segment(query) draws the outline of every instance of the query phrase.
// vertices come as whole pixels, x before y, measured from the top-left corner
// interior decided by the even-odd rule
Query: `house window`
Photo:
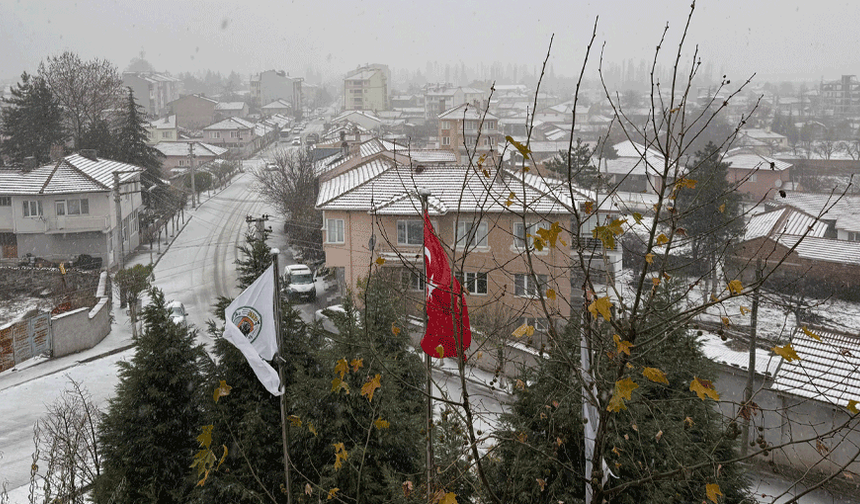
[[[62,216],[66,215],[66,201],[64,200],[59,200],[55,202],[55,208],[57,217],[58,216]]]
[[[12,200],[11,196],[0,196],[0,206],[11,206],[12,204]]]
[[[534,327],[536,333],[546,334],[548,331],[548,322],[546,318],[522,317],[517,319],[517,327],[524,325],[528,325]]]
[[[480,222],[476,224],[468,221],[459,221],[457,225],[456,241],[458,247],[488,247],[488,226],[487,222]]]
[[[67,201],[69,215],[85,215],[89,214],[88,199],[71,199]]]
[[[537,297],[542,289],[542,286],[547,285],[547,275],[536,275],[537,279],[537,283],[535,283],[533,274],[515,274],[515,295],[520,296]]]
[[[757,182],[757,173],[751,173],[748,178],[748,182]]]
[[[171,132],[167,131],[163,131],[161,135],[162,138],[171,138]]]
[[[23,203],[23,216],[33,218],[42,216],[42,206],[41,201],[32,201],[24,200]]]
[[[345,243],[344,232],[344,219],[326,219],[326,243]]]
[[[210,131],[210,138],[220,138],[220,132],[216,131],[212,131],[211,133]]]
[[[458,280],[466,291],[471,294],[476,295],[474,294],[484,295],[488,293],[487,282],[487,272],[463,272],[462,276],[459,272],[456,276]]]
[[[413,291],[422,291],[424,288],[423,274],[415,269],[402,269],[401,280],[404,288]]]
[[[423,220],[401,220],[397,222],[397,243],[400,245],[423,245]]]
[[[239,136],[239,132],[237,131],[231,131],[230,133],[230,137],[233,138],[238,138]]]
[[[448,136],[443,136],[442,139],[442,145],[446,145],[444,146],[450,145],[450,137]]]
[[[527,238],[533,237],[538,225],[537,223],[529,223],[524,226],[523,222],[513,222],[514,247],[524,249],[527,242]]]
[[[860,241],[860,232],[848,232],[848,236],[847,240],[849,241],[853,241],[857,242]]]

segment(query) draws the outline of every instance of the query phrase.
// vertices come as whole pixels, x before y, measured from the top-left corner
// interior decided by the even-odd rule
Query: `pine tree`
[[[142,181],[147,188],[161,183],[162,153],[146,143],[148,137],[145,125],[145,113],[142,106],[137,103],[134,97],[133,91],[129,86],[128,96],[120,117],[119,128],[115,136],[116,147],[114,151],[115,160],[142,167],[146,170],[142,175]],[[148,206],[148,202],[144,201]]]
[[[638,336],[640,341],[656,341],[645,356],[636,356],[634,368],[641,370],[647,367],[664,370],[668,385],[637,378],[638,387],[625,409],[609,415],[609,432],[602,455],[614,476],[607,481],[608,486],[617,487],[627,482],[709,460],[714,463],[687,472],[684,478],[665,478],[633,486],[614,498],[613,502],[631,503],[650,502],[699,502],[706,483],[718,483],[727,503],[740,503],[745,498],[747,483],[737,465],[725,466],[715,471],[721,461],[728,461],[736,456],[737,426],[724,420],[712,401],[703,401],[689,391],[689,386],[694,377],[710,381],[716,374],[712,364],[704,355],[695,333],[681,325],[666,327],[662,321],[676,316],[680,309],[679,291],[671,280],[662,283],[655,294],[654,311],[644,325],[649,329]],[[584,499],[584,472],[583,421],[580,387],[569,367],[580,362],[579,327],[572,323],[563,334],[563,341],[533,369],[526,369],[520,379],[524,385],[515,389],[515,398],[509,412],[502,416],[502,428],[497,434],[499,442],[489,458],[496,461],[491,470],[497,493],[505,503],[578,502]],[[611,359],[604,353],[597,368],[612,370]],[[594,372],[597,379],[607,379]]]
[[[173,323],[166,308],[163,292],[153,288],[150,292],[152,303],[143,310],[145,329],[142,334],[133,338],[135,352],[131,360],[119,362],[119,381],[115,397],[110,399],[100,432],[100,446],[104,469],[95,486],[96,502],[136,503],[143,502],[174,503],[185,502],[195,483],[188,468],[197,447],[195,440],[201,424],[200,404],[203,391],[200,367],[204,353],[201,347],[194,345],[194,335],[186,327]]]
[[[680,225],[691,239],[693,259],[706,258],[712,266],[715,257],[729,242],[743,232],[744,224],[741,215],[741,197],[727,178],[728,163],[722,162],[722,153],[714,143],[708,143],[704,150],[697,152],[686,178],[696,183],[692,188],[679,185],[676,202],[680,217]]]
[[[564,180],[572,180],[579,186],[590,189],[594,189],[598,188],[600,182],[599,173],[593,162],[597,161],[596,157],[592,159],[594,152],[587,144],[583,144],[581,139],[577,139],[571,151],[564,150],[559,152],[557,157],[554,157],[544,163],[545,167],[554,172]],[[615,151],[611,147],[607,146],[607,151]]]
[[[50,162],[50,151],[52,146],[65,143],[66,136],[62,123],[62,112],[58,102],[43,79],[37,76],[32,76],[24,72],[21,77],[21,82],[11,88],[12,97],[3,100],[7,106],[2,108],[2,115],[0,115],[0,135],[7,137],[0,145],[0,152],[10,157],[14,163],[21,163],[26,157],[33,157],[40,163]]]

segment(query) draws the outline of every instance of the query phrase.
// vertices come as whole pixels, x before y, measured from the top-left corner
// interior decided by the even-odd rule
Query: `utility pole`
[[[284,392],[280,397],[280,406],[283,454],[284,460],[284,467],[285,487],[287,499],[287,504],[291,504],[292,500],[291,489],[290,460],[290,456],[288,448],[290,443],[290,436],[289,427],[287,423],[287,409],[286,404],[287,398],[284,365],[286,362],[283,356],[283,340],[280,327],[281,317],[280,294],[280,279],[278,273],[279,263],[278,261],[279,251],[276,247],[270,250],[273,265],[274,283],[274,322],[278,348],[278,353],[277,357],[280,386],[283,387]]]
[[[191,177],[192,199],[192,208],[196,210],[196,189],[195,164],[194,160],[195,156],[193,151],[194,147],[194,142],[189,142],[189,151],[190,169]]]
[[[753,411],[750,405],[753,393],[756,362],[757,319],[759,304],[759,292],[762,274],[761,258],[756,259],[756,284],[753,291],[753,296],[751,312],[749,349],[748,376],[744,392],[744,401],[741,407],[746,409],[746,413],[743,417],[741,451],[741,456],[746,456],[749,448],[749,431],[750,421]]]
[[[116,209],[116,218],[117,236],[119,244],[119,269],[124,269],[124,251],[122,231],[122,214],[120,194],[120,172],[117,171],[113,173],[114,190],[115,190],[114,198]]]
[[[246,216],[246,223],[250,224],[254,223],[256,226],[256,230],[259,238],[261,241],[264,237],[264,231],[272,232],[272,227],[265,227],[265,222],[269,220],[270,216],[267,214],[263,214],[260,218],[255,218],[250,215]]]
[[[434,476],[435,472],[434,465],[433,440],[433,411],[432,388],[432,368],[430,356],[426,352],[424,356],[426,371],[426,421],[425,425],[426,437],[426,475],[427,495],[428,503],[432,501],[434,490]],[[426,260],[423,256],[426,252],[426,248],[422,247],[422,279],[424,294],[424,327],[427,328],[428,324],[427,299],[427,273]],[[424,217],[428,207],[428,199],[431,194],[431,190],[424,188],[418,188],[418,194],[421,199],[422,211],[422,224],[425,222]]]

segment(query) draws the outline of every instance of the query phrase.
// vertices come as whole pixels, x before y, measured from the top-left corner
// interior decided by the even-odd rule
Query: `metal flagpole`
[[[427,495],[428,503],[432,502],[433,492],[434,468],[433,445],[433,414],[431,364],[431,359],[430,355],[425,353],[426,381],[426,424],[425,428],[427,437],[426,446]],[[423,242],[426,230],[426,222],[425,217],[428,206],[428,197],[432,194],[429,189],[422,188],[417,191],[421,199],[422,213],[422,263],[423,273],[421,278],[424,285],[424,322],[425,334],[428,326],[427,299],[427,287],[426,248]]]
[[[274,281],[274,292],[273,296],[274,312],[274,325],[278,348],[278,354],[276,358],[278,363],[278,370],[280,385],[284,389],[284,393],[280,397],[280,410],[282,426],[282,438],[284,461],[284,466],[285,486],[287,498],[287,504],[291,504],[291,495],[290,460],[288,448],[289,444],[289,429],[287,424],[286,405],[286,397],[284,369],[285,360],[282,355],[283,350],[281,330],[280,329],[281,316],[280,303],[280,288],[279,265],[278,259],[279,251],[277,248],[272,248],[271,251]]]

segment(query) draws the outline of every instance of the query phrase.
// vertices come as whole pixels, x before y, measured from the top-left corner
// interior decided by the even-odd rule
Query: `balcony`
[[[60,216],[55,218],[48,218],[46,221],[47,226],[46,233],[52,233],[85,232],[96,232],[107,231],[110,227],[109,216]]]

